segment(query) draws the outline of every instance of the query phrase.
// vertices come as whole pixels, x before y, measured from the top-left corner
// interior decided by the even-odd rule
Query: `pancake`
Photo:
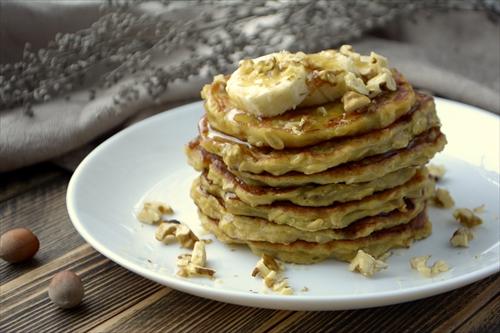
[[[411,86],[401,74],[393,72],[397,85],[397,90],[385,92],[374,98],[369,105],[353,112],[345,113],[341,100],[318,107],[301,108],[288,111],[281,115],[268,118],[260,118],[237,108],[226,93],[226,84],[228,77],[217,80],[203,88],[202,96],[205,101],[205,106],[207,118],[210,124],[214,129],[242,140],[258,147],[271,147],[278,150],[285,148],[303,147],[319,143],[334,138],[363,134],[373,130],[386,127],[403,115],[410,111],[416,100],[416,96]]]
[[[329,258],[333,258],[344,261],[350,261],[356,254],[359,248],[377,258],[394,248],[408,247],[416,240],[424,238],[430,235],[432,230],[432,226],[428,219],[425,209],[408,223],[377,231],[365,237],[346,240],[334,240],[324,243],[320,243],[301,241],[296,241],[288,244],[282,243],[275,243],[260,241],[246,241],[230,237],[221,230],[218,226],[219,220],[212,219],[203,214],[198,214],[203,226],[212,233],[221,241],[225,243],[247,244],[254,253],[260,256],[265,253],[283,261],[301,264],[310,264],[324,260]]]
[[[390,212],[395,209],[405,209],[406,205],[405,199],[420,199],[429,197],[433,191],[434,183],[428,179],[427,172],[420,171],[406,184],[377,193],[361,200],[335,204],[325,207],[308,207],[298,206],[285,202],[277,202],[270,205],[265,205],[254,207],[246,204],[233,194],[226,192],[214,185],[206,184],[203,177],[198,178],[193,184],[191,191],[191,196],[197,206],[210,216],[217,217],[217,211],[224,212],[234,215],[240,215],[264,219],[277,224],[285,224],[304,231],[315,231],[329,229],[343,228],[355,221],[362,218]]]
[[[315,231],[305,231],[283,224],[277,224],[264,219],[231,214],[226,211],[224,207],[217,198],[207,193],[196,193],[198,194],[195,198],[195,202],[199,209],[201,214],[213,219],[219,220],[218,227],[227,235],[232,238],[236,238],[241,240],[262,241],[277,243],[290,243],[299,240],[322,243],[338,239],[353,239],[367,236],[373,232],[409,222],[425,208],[425,198],[415,199],[405,199],[404,205],[387,213],[362,218],[341,229],[327,229]]]
[[[318,207],[327,206],[337,202],[344,202],[354,200],[358,200],[371,194],[375,191],[383,190],[389,187],[400,185],[404,183],[414,176],[416,172],[416,168],[406,168],[376,179],[370,182],[357,183],[347,184],[343,183],[320,185],[309,185],[298,187],[277,188],[265,186],[250,185],[243,182],[227,170],[223,163],[219,159],[214,159],[210,164],[205,175],[210,182],[225,191],[233,193],[243,202],[253,207],[261,205],[266,205],[281,201],[288,201],[301,206]]]
[[[372,156],[359,161],[345,163],[341,165],[316,174],[308,175],[297,172],[290,172],[284,175],[278,176],[274,176],[268,173],[255,174],[247,172],[242,172],[229,170],[242,181],[247,184],[277,187],[287,187],[300,186],[308,184],[321,184],[367,182],[375,179],[381,176],[404,168],[417,166],[426,164],[435,154],[443,149],[446,144],[446,138],[438,128],[432,128],[412,140],[408,146],[402,149],[396,150],[383,154]],[[207,152],[199,146],[199,143],[195,140],[185,147],[189,162],[196,170],[201,171],[208,168],[212,160],[217,157]]]
[[[275,150],[267,148],[257,148],[249,145],[245,142],[235,139],[211,129],[205,117],[200,121],[199,132],[200,132],[199,143],[206,151],[220,156],[230,169],[244,172],[259,173],[265,172],[275,175],[281,175],[291,171],[295,171],[307,174],[317,173],[344,163],[406,147],[414,137],[434,127],[439,127],[440,123],[436,113],[432,97],[424,95],[418,95],[417,102],[411,111],[386,128],[372,131],[358,136],[330,140],[310,147]]]

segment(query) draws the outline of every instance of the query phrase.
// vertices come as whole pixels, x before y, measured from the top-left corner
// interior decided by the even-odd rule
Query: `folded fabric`
[[[438,95],[475,105],[500,114],[500,51],[498,45],[498,23],[487,20],[484,13],[473,11],[434,14],[431,18],[418,18],[417,22],[401,20],[383,30],[352,43],[359,52],[374,50],[388,57],[392,65],[397,68],[417,87],[428,90]],[[60,98],[35,106],[34,117],[27,117],[19,108],[0,111],[0,173],[39,162],[60,158],[61,163],[68,168],[74,168],[82,157],[78,149],[84,147],[83,153],[89,152],[88,143],[92,144],[96,139],[105,137],[133,119],[139,119],[168,109],[181,102],[199,98],[199,91],[208,78],[204,77],[195,77],[186,82],[177,82],[169,87],[168,91],[155,102],[142,93],[138,100],[116,105],[112,99],[121,87],[133,78],[128,78],[107,90],[99,91],[94,100],[89,101],[87,90],[75,91],[69,100]],[[19,27],[20,21],[4,20],[9,14],[8,7],[0,12],[1,44],[3,49],[17,49],[21,44],[19,39],[30,40],[49,35],[55,29],[53,25],[38,24]],[[76,17],[77,7],[66,7],[65,11],[48,11],[46,7],[27,4],[32,20],[40,20],[58,20],[60,15],[70,14]],[[178,54],[159,61],[166,66],[176,62],[183,57]],[[84,6],[80,10],[84,17],[95,18],[95,11]],[[77,28],[91,20],[80,19]],[[22,32],[16,37],[12,34],[17,31]],[[45,26],[50,31],[40,32]],[[4,59],[15,56],[15,52]],[[17,24],[13,28],[7,24]]]

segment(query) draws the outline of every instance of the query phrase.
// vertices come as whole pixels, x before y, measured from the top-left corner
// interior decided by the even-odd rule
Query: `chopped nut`
[[[192,249],[195,243],[199,240],[190,229],[186,226],[181,224],[177,226],[176,234],[175,235],[182,247]]]
[[[410,263],[412,268],[418,271],[422,275],[426,277],[433,277],[437,275],[442,272],[445,272],[449,270],[449,268],[445,261],[441,260],[437,260],[430,268],[427,264],[427,262],[431,256],[427,255],[428,256],[420,256],[411,258]]]
[[[289,287],[288,282],[286,279],[283,279],[276,283],[272,286],[272,290],[279,293],[279,294],[286,295],[292,295],[293,293],[293,289]]]
[[[446,189],[439,188],[435,190],[434,197],[434,202],[438,207],[447,208],[445,209],[451,208],[455,205],[454,201],[450,194]]]
[[[187,266],[190,263],[192,255],[190,254],[183,254],[178,256],[177,265],[181,267]]]
[[[279,271],[283,270],[283,268],[274,258],[267,254],[263,254],[262,259],[265,266],[272,270]]]
[[[161,202],[145,202],[142,209],[137,216],[138,220],[141,222],[149,224],[155,224],[161,222],[162,215],[169,214],[174,213],[171,207]]]
[[[341,100],[343,104],[345,112],[351,112],[358,109],[370,104],[370,98],[361,94],[352,91],[348,91],[350,92],[345,93]]]
[[[309,290],[309,288],[305,286],[305,288],[304,286],[301,290],[301,292],[308,292]]]
[[[455,210],[453,214],[454,218],[460,222],[463,225],[470,228],[482,224],[482,222],[481,218],[476,215],[470,210],[466,208],[460,208]]]
[[[349,266],[349,271],[357,271],[366,277],[371,277],[377,272],[388,267],[388,266],[385,262],[376,259],[371,255],[366,253],[362,250],[358,250],[356,255],[351,262]]]
[[[164,242],[162,243],[169,244],[175,242],[176,239],[175,234],[178,225],[174,223],[161,223],[158,227],[155,234],[155,238],[159,241]]]
[[[388,90],[395,91],[396,89],[396,83],[389,69],[385,68],[382,68],[380,73],[375,76],[369,80],[366,84],[366,88],[370,91],[370,97],[373,97],[381,93],[381,85],[385,84]]]
[[[193,249],[192,254],[185,254],[178,256],[177,265],[179,268],[177,275],[184,277],[203,276],[212,278],[215,274],[215,270],[204,266],[206,265],[206,255],[205,246],[203,242],[196,242]]]
[[[272,290],[284,295],[289,295],[293,294],[293,289],[290,288],[286,279],[282,277],[280,273],[284,270],[284,266],[272,257],[266,254],[263,254],[262,258],[258,261],[253,271],[252,272],[252,276],[258,276],[262,278],[266,287],[271,288]]]
[[[427,167],[430,177],[431,177],[436,180],[434,181],[439,181],[444,175],[446,171],[445,167],[443,165],[439,165],[429,164]]]
[[[473,239],[473,235],[472,231],[468,228],[464,227],[460,227],[460,228],[456,230],[450,240],[450,243],[455,247],[468,247],[469,241]]]
[[[201,266],[205,266],[206,262],[206,256],[205,245],[203,242],[197,241],[194,245],[194,247],[192,253],[191,262],[196,265]]]
[[[272,287],[275,283],[277,279],[277,272],[273,270],[272,270],[264,277],[264,282],[265,284],[268,288]]]
[[[474,208],[473,211],[474,213],[479,214],[484,213],[485,209],[485,205],[483,203],[482,205]]]
[[[349,72],[344,76],[344,79],[347,87],[360,94],[364,95],[368,95],[369,91],[366,87],[362,79],[358,77],[356,77],[353,73]]]
[[[317,75],[321,80],[326,81],[330,83],[335,84],[337,80],[336,81],[336,76],[335,72],[328,70],[323,70],[321,71],[313,73]]]
[[[161,223],[156,231],[155,236],[156,239],[163,242],[163,243],[168,244],[175,242],[176,240],[180,243],[181,247],[189,248],[192,249],[195,243],[199,240],[190,229],[185,225],[180,224],[177,220],[171,220],[167,222]],[[210,240],[204,240],[203,243],[208,243]]]

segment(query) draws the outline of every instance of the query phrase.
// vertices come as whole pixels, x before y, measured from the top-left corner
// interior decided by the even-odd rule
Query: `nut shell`
[[[0,238],[0,258],[10,263],[18,263],[32,258],[37,253],[40,244],[38,239],[28,228],[17,228],[5,232]]]
[[[48,293],[49,297],[55,304],[61,308],[66,309],[72,308],[80,304],[83,298],[84,294],[84,290],[82,282],[79,276],[71,271],[63,271],[54,275],[51,281],[48,289]]]

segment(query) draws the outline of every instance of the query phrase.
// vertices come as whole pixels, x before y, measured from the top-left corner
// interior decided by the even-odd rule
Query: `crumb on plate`
[[[431,256],[427,255],[425,256],[420,256],[414,257],[410,259],[410,264],[412,268],[416,270],[422,275],[429,278],[437,275],[442,272],[445,272],[449,270],[449,266],[446,262],[442,260],[437,260],[430,268],[427,263],[427,262]]]
[[[362,250],[358,250],[357,254],[351,261],[349,266],[349,270],[353,272],[355,271],[361,274],[366,277],[371,277],[377,272],[388,267],[386,263],[381,260],[377,260],[372,256]]]
[[[206,277],[213,278],[216,270],[206,267],[206,256],[205,245],[203,242],[197,241],[194,245],[193,250],[191,254],[183,254],[178,256],[177,265],[179,268],[177,275],[184,277],[202,276]]]
[[[148,202],[144,202],[143,207],[139,213],[137,214],[137,218],[140,222],[148,224],[158,224],[161,220],[163,215],[173,214],[173,209],[168,205],[162,202],[156,201],[152,201]]]
[[[434,203],[439,207],[445,208],[447,209],[452,208],[455,204],[455,203],[448,190],[441,188],[437,188],[434,194]]]
[[[468,247],[469,245],[469,241],[473,239],[474,237],[472,232],[469,228],[465,227],[459,227],[454,233],[450,240],[451,245],[454,247]]]
[[[458,221],[463,225],[470,228],[482,224],[482,222],[481,218],[473,213],[470,209],[464,208],[457,208],[453,213],[454,218]]]

